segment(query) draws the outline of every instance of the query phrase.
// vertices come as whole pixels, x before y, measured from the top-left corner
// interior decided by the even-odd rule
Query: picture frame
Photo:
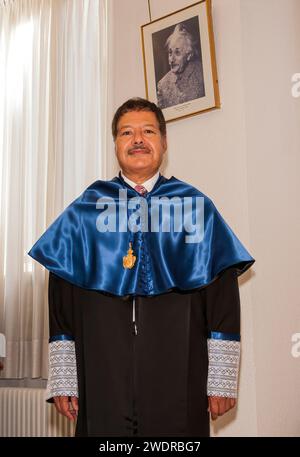
[[[211,0],[203,0],[193,4],[141,26],[142,45],[146,94],[147,99],[157,104],[162,110],[167,122],[209,111],[210,110],[220,108],[220,102],[211,8]]]

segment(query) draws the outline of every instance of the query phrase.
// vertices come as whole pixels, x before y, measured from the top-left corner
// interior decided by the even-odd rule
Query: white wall
[[[214,423],[213,432],[219,436],[274,435],[300,435],[299,413],[300,401],[299,390],[300,360],[291,357],[291,334],[300,332],[299,303],[300,290],[296,263],[299,257],[299,184],[296,176],[300,165],[300,138],[298,125],[300,120],[300,99],[292,99],[290,91],[292,74],[300,71],[299,50],[300,33],[296,25],[300,23],[300,0],[213,0],[213,13],[221,102],[221,109],[168,124],[169,156],[165,170],[165,176],[174,175],[193,184],[211,197],[235,232],[257,260],[251,272],[245,273],[240,282],[242,309],[242,354],[239,405],[236,411]],[[140,31],[140,26],[149,21],[147,0],[113,0],[113,56],[111,90],[111,112],[130,96],[145,96]],[[151,0],[152,20],[193,3],[189,0]],[[112,177],[118,170],[111,140],[107,158],[106,177]]]
[[[300,159],[300,100],[291,96],[291,75],[300,71],[300,0],[242,0],[242,22],[243,64],[245,91],[247,173],[248,180],[249,223],[252,244],[257,260],[255,270],[256,274],[251,283],[254,312],[256,380],[258,430],[261,435],[300,435],[300,358],[293,358],[291,354],[291,335],[300,331],[300,288],[299,284],[300,232],[300,185],[299,181]]]

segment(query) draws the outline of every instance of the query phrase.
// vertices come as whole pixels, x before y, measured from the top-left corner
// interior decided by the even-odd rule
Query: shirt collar
[[[151,192],[151,191],[153,188],[158,179],[160,174],[159,171],[156,174],[146,181],[140,184],[141,185],[142,185],[146,188],[147,192]],[[121,170],[121,175],[125,182],[134,188],[137,184],[129,179],[124,175],[122,171]]]

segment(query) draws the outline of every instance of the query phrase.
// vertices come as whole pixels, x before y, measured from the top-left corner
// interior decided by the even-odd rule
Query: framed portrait
[[[166,121],[173,121],[179,118],[190,116],[220,107],[220,103],[215,52],[210,0],[204,0],[163,17],[141,26],[146,92],[147,99],[156,103],[163,111]]]

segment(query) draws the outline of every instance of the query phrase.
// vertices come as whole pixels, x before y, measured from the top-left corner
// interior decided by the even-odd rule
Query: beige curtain
[[[11,0],[4,2],[0,2],[0,331],[6,335],[7,347],[7,356],[2,377],[11,378],[27,378],[47,377],[47,353],[48,331],[47,300],[47,272],[27,255],[28,250],[66,205],[78,196],[88,184],[103,176],[103,152],[106,112],[107,60],[107,16],[108,0]]]

